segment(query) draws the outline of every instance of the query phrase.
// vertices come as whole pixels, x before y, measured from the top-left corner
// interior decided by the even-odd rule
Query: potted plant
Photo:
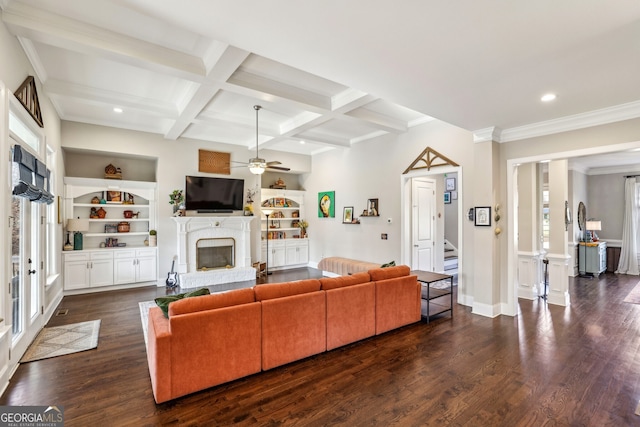
[[[300,238],[305,238],[306,236],[306,229],[307,229],[309,225],[307,221],[302,219],[297,223],[297,227],[301,228],[300,229]]]
[[[183,202],[184,204],[184,198],[183,191],[181,190],[174,190],[169,196],[170,200],[169,204],[173,205],[173,213],[175,214],[179,210],[184,209]]]
[[[157,231],[154,229],[153,229],[149,231],[149,246],[155,247],[156,245],[157,247]]]

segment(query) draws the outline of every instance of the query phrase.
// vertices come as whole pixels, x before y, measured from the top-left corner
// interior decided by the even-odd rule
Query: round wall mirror
[[[577,218],[579,227],[581,231],[585,231],[586,217],[586,208],[583,202],[580,202],[578,206]]]

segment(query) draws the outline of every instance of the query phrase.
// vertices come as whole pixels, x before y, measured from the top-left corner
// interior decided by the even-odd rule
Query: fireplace
[[[256,278],[256,272],[251,263],[250,224],[254,217],[236,216],[220,217],[202,216],[171,217],[177,223],[178,255],[176,266],[182,288],[188,288],[252,280]]]
[[[196,271],[206,271],[219,268],[233,268],[235,264],[235,244],[234,239],[226,238],[207,238],[196,241]]]

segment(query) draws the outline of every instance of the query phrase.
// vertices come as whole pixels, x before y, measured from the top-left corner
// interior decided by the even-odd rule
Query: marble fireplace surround
[[[256,271],[251,265],[250,224],[254,217],[250,216],[187,216],[185,217],[172,217],[177,226],[178,258],[176,266],[182,288],[200,287],[255,279]],[[235,240],[235,266],[231,268],[223,268],[205,271],[196,271],[196,241],[206,238],[230,238]]]

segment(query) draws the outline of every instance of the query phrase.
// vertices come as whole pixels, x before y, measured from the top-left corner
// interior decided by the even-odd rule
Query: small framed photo
[[[379,207],[378,200],[377,198],[373,199],[368,199],[367,204],[367,209],[368,215],[366,216],[378,216],[380,215],[379,211]]]
[[[352,223],[353,221],[353,207],[344,207],[343,214],[343,223]]]
[[[107,202],[117,203],[121,203],[123,201],[122,194],[120,191],[107,191]]]
[[[458,198],[458,192],[456,191],[451,191],[451,200],[457,200]]]
[[[491,226],[491,207],[475,207],[475,226]]]
[[[445,178],[445,190],[448,191],[452,191],[456,190],[456,179],[455,177]]]
[[[450,204],[451,202],[451,192],[445,192],[444,195],[444,203],[446,204]]]

